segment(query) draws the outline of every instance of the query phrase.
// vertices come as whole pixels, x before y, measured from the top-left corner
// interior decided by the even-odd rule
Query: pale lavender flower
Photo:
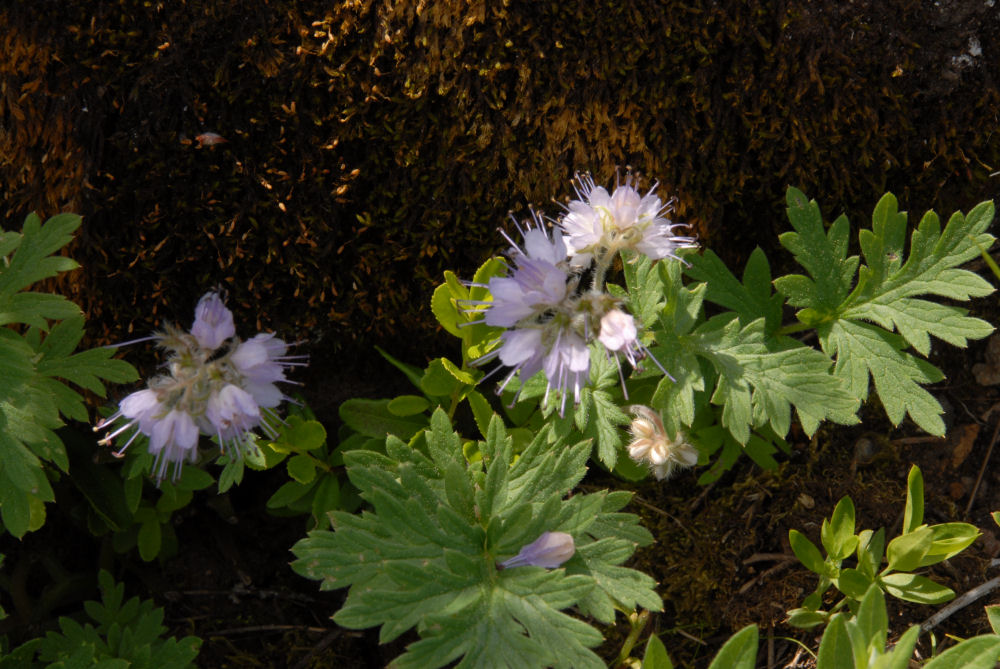
[[[169,464],[174,464],[174,480],[178,479],[185,461],[195,462],[197,458],[197,445],[199,437],[199,430],[190,414],[182,410],[175,408],[152,424],[149,442],[149,451],[156,459],[154,466],[156,478],[161,481],[165,476]]]
[[[603,186],[596,186],[590,175],[577,174],[575,188],[578,198],[569,203],[559,225],[565,233],[573,265],[588,265],[595,255],[608,256],[625,249],[641,253],[655,260],[666,258],[678,258],[676,252],[683,248],[695,248],[694,237],[674,235],[674,230],[687,225],[673,222],[665,216],[672,210],[673,201],[662,202],[654,193],[656,184],[643,196],[638,193],[631,174],[610,193]]]
[[[551,569],[557,568],[572,557],[575,552],[575,546],[573,538],[570,534],[563,532],[545,532],[533,542],[524,546],[517,555],[499,564],[497,568],[504,569],[521,566],[536,566]]]
[[[120,456],[141,433],[149,437],[149,452],[155,456],[154,476],[161,481],[172,464],[175,479],[180,476],[184,462],[197,460],[199,434],[217,438],[221,449],[231,448],[230,456],[239,459],[254,447],[252,432],[259,427],[273,439],[278,435],[269,420],[278,420],[272,409],[287,399],[276,386],[276,382],[289,382],[285,375],[286,368],[306,364],[303,356],[287,356],[288,344],[271,334],[259,334],[244,343],[236,337],[232,313],[225,307],[219,294],[212,291],[203,296],[197,305],[195,321],[189,333],[169,325],[151,337],[167,352],[166,372],[149,380],[147,389],[131,394],[122,401],[119,410],[94,430],[103,429],[122,419],[124,423],[100,441],[106,444],[123,432],[133,430],[128,440],[117,452]]]
[[[220,390],[209,397],[204,416],[209,425],[201,427],[203,432],[215,434],[223,451],[228,444],[234,447],[239,455],[243,450],[244,445],[250,443],[250,433],[263,422],[260,408],[252,396],[244,390],[232,384],[227,384]]]
[[[238,345],[230,359],[233,366],[242,377],[241,385],[262,408],[271,408],[279,405],[285,397],[274,383],[287,381],[284,371],[287,367],[303,363],[295,362],[298,356],[286,356],[287,344],[270,333],[262,333]]]
[[[210,351],[214,351],[226,340],[235,335],[235,326],[232,312],[226,308],[220,295],[216,292],[210,292],[201,297],[195,309],[196,316],[190,332],[196,339],[201,347]]]
[[[562,328],[546,334],[554,339],[547,351],[542,365],[548,381],[543,403],[547,404],[550,391],[554,388],[560,393],[561,399],[559,414],[563,415],[569,388],[573,388],[574,404],[579,403],[581,387],[589,380],[590,352],[586,341],[570,329]]]
[[[507,328],[500,336],[498,348],[472,363],[482,364],[498,357],[504,366],[513,368],[497,389],[500,394],[518,372],[523,382],[543,369],[548,379],[545,397],[546,404],[553,390],[561,395],[560,415],[564,412],[566,399],[571,388],[578,403],[581,388],[589,376],[589,351],[584,333],[576,329],[587,329],[585,316],[579,311],[580,301],[576,293],[577,276],[569,273],[566,263],[567,249],[560,233],[548,234],[540,217],[533,212],[533,219],[523,231],[523,249],[508,238],[512,246],[509,253],[514,266],[507,276],[492,278],[486,287],[491,291],[492,300],[469,303],[475,306],[467,311],[484,316],[481,321],[488,325]]]
[[[691,467],[698,462],[698,449],[685,441],[683,435],[679,433],[674,440],[668,436],[659,413],[646,406],[636,405],[629,408],[635,417],[630,427],[633,438],[628,447],[629,456],[634,462],[647,464],[658,481],[670,478],[677,469]]]
[[[145,389],[130,394],[120,402],[118,411],[100,423],[96,429],[105,429],[121,418],[128,419],[125,423],[101,439],[99,443],[109,445],[116,436],[133,428],[137,428],[126,443],[119,450],[118,455],[123,453],[139,434],[150,434],[158,416],[166,414],[166,410],[159,401],[155,392],[149,389]]]
[[[550,238],[542,226],[542,221],[535,216],[536,227],[529,227],[524,233],[524,250],[513,244],[510,254],[515,266],[509,276],[492,278],[487,284],[493,299],[483,318],[487,325],[510,328],[527,319],[536,317],[562,304],[570,294],[570,277],[565,268],[567,250],[561,234],[557,232]]]

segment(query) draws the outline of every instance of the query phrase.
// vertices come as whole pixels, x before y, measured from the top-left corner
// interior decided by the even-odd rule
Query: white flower
[[[678,468],[694,466],[698,460],[698,452],[695,447],[685,442],[682,434],[678,434],[676,439],[672,440],[668,437],[659,413],[645,406],[637,405],[629,407],[635,417],[630,427],[633,438],[628,447],[629,455],[635,462],[648,464],[657,480],[668,479]]]
[[[672,210],[672,200],[664,203],[654,193],[656,184],[644,195],[640,195],[631,176],[627,176],[624,184],[618,184],[611,195],[604,187],[595,185],[590,175],[577,174],[575,188],[578,198],[569,203],[559,225],[565,233],[574,265],[588,265],[595,254],[606,257],[624,249],[636,251],[653,259],[678,258],[676,252],[682,248],[692,248],[696,246],[694,238],[674,235],[674,230],[685,225],[673,222],[664,216]]]
[[[522,547],[519,554],[497,565],[501,569],[522,566],[537,566],[552,569],[557,568],[572,557],[575,552],[575,546],[573,538],[570,534],[563,532],[545,532],[533,542]]]
[[[611,309],[601,319],[599,340],[609,351],[616,352],[623,350],[627,352],[636,344],[638,332],[635,323],[634,318],[618,309]]]
[[[213,351],[225,341],[235,335],[235,326],[232,312],[225,306],[218,292],[208,292],[200,299],[195,310],[196,317],[190,331],[203,349]]]

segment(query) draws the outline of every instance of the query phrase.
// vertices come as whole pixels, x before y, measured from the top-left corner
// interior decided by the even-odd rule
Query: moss
[[[123,326],[146,330],[154,318],[185,320],[199,293],[218,281],[230,286],[237,310],[266,327],[296,330],[335,353],[365,351],[379,341],[414,359],[433,337],[426,300],[444,268],[469,272],[500,245],[494,231],[508,211],[566,196],[574,170],[591,170],[600,181],[627,165],[662,182],[660,192],[678,194],[679,219],[693,222],[705,241],[733,263],[759,244],[772,250],[784,225],[781,194],[790,183],[819,198],[826,212],[863,216],[886,188],[916,207],[963,208],[987,196],[1000,149],[995,132],[997,47],[983,37],[980,59],[967,66],[953,60],[971,36],[996,33],[1000,19],[983,5],[947,15],[918,1],[757,5],[740,2],[564,1],[332,2],[313,0],[258,0],[179,3],[119,0],[95,6],[48,2],[44,13],[27,1],[0,12],[2,30],[0,115],[9,129],[0,135],[3,220],[17,224],[29,210],[74,209],[85,215],[86,227],[74,253],[88,270],[75,276],[72,291],[96,322],[96,338],[120,338]],[[194,137],[207,130],[229,141],[200,148]]]

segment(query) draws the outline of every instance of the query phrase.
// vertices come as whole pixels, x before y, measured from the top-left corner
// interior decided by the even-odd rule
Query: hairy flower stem
[[[622,648],[617,658],[610,666],[615,667],[624,666],[646,625],[649,618],[649,611],[645,610],[629,613],[627,617],[630,625],[630,631],[623,643]]]

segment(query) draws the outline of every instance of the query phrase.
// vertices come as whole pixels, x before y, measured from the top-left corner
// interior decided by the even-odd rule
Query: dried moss
[[[73,252],[87,267],[71,288],[107,337],[118,338],[123,323],[147,330],[152,318],[185,319],[199,293],[216,281],[229,285],[238,309],[269,327],[293,328],[332,351],[357,352],[378,341],[414,357],[431,337],[426,301],[443,268],[471,269],[497,247],[494,231],[506,211],[566,193],[574,170],[592,170],[601,180],[627,164],[664,182],[660,190],[679,194],[679,219],[693,221],[706,241],[732,262],[758,244],[774,249],[776,231],[784,229],[780,195],[790,183],[820,197],[825,209],[863,216],[887,188],[915,207],[963,208],[992,194],[989,175],[1000,161],[1000,136],[995,136],[1000,58],[992,39],[1000,20],[985,4],[935,7],[916,1],[752,5],[743,2],[561,1],[334,2],[279,0],[177,2],[119,1],[100,3],[23,2],[1,11],[0,173],[2,220],[19,222],[29,210],[75,209],[87,217],[83,237]],[[229,142],[200,148],[194,138],[207,130]],[[982,53],[965,61],[959,57],[978,36]]]

